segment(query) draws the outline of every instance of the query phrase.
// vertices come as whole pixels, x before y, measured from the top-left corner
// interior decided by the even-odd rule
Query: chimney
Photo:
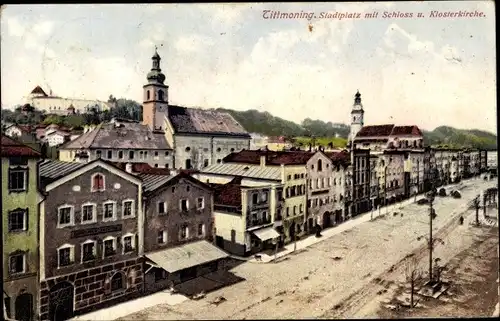
[[[126,163],[125,169],[127,173],[133,173],[133,167],[131,163]]]
[[[261,155],[260,158],[260,165],[261,167],[265,167],[266,165],[266,155]]]

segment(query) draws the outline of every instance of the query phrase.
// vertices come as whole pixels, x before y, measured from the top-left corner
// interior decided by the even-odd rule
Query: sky
[[[411,2],[219,4],[6,5],[1,12],[1,108],[9,108],[25,102],[26,97],[35,86],[39,85],[48,93],[64,97],[107,100],[110,95],[141,101],[155,45],[162,59],[161,66],[169,86],[169,102],[177,105],[207,108],[221,107],[238,110],[258,109],[295,122],[308,118],[349,124],[355,92],[359,90],[364,108],[366,125],[390,123],[416,125],[429,131],[442,124],[464,129],[475,128],[496,132],[496,67],[494,3],[490,1],[462,1],[422,2]],[[431,11],[446,12],[461,10],[482,12],[484,17],[430,18]],[[312,13],[312,18],[269,19],[272,11],[283,13]],[[355,14],[350,18],[321,18],[322,13]],[[378,12],[378,18],[366,18],[364,14]],[[397,17],[405,13],[413,13],[412,17]]]

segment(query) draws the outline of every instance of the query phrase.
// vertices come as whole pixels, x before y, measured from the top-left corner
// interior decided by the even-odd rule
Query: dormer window
[[[105,190],[105,186],[104,175],[97,173],[92,176],[91,187],[92,185],[92,190],[93,192],[98,191],[103,191]]]

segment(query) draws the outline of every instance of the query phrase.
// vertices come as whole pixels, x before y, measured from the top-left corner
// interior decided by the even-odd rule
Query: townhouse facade
[[[370,189],[370,149],[353,149],[351,152],[352,176],[352,203],[349,215],[352,217],[371,210],[372,205]]]
[[[41,198],[38,189],[38,179],[37,170],[40,153],[17,141],[2,135],[0,152],[2,168],[2,200],[3,240],[3,298],[2,303],[5,310],[5,317],[17,320],[28,321],[37,319],[38,299],[38,273],[39,269],[38,230],[39,226],[38,215],[38,204]]]
[[[273,249],[283,243],[281,237],[284,233],[282,222],[283,188],[272,184],[259,186],[243,186],[243,177],[236,177],[227,184],[210,184],[215,189],[214,212],[216,245],[230,253],[241,256],[245,256],[268,249]]]
[[[87,163],[64,162],[47,160],[40,164],[40,176],[43,199],[40,205],[40,320],[65,319],[138,296],[142,292],[143,280],[143,266],[141,257],[144,251],[144,220],[142,204],[142,183],[140,179],[101,160],[97,160]]]
[[[212,214],[214,209],[213,202],[214,192],[212,187],[197,180],[188,174],[184,173],[169,175],[141,174],[139,176],[143,182],[144,194],[144,225],[146,233],[144,233],[144,255],[145,259],[144,272],[144,293],[150,293],[166,289],[195,278],[218,270],[227,254],[213,245],[214,225]]]

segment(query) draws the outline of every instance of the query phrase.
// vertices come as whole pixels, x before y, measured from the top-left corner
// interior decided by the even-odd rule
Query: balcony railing
[[[271,222],[271,217],[264,219],[256,219],[248,220],[247,223],[247,227],[253,227],[268,224],[272,223]]]
[[[214,210],[216,211],[229,213],[242,214],[242,210],[241,207],[237,207],[221,205],[214,205]]]

